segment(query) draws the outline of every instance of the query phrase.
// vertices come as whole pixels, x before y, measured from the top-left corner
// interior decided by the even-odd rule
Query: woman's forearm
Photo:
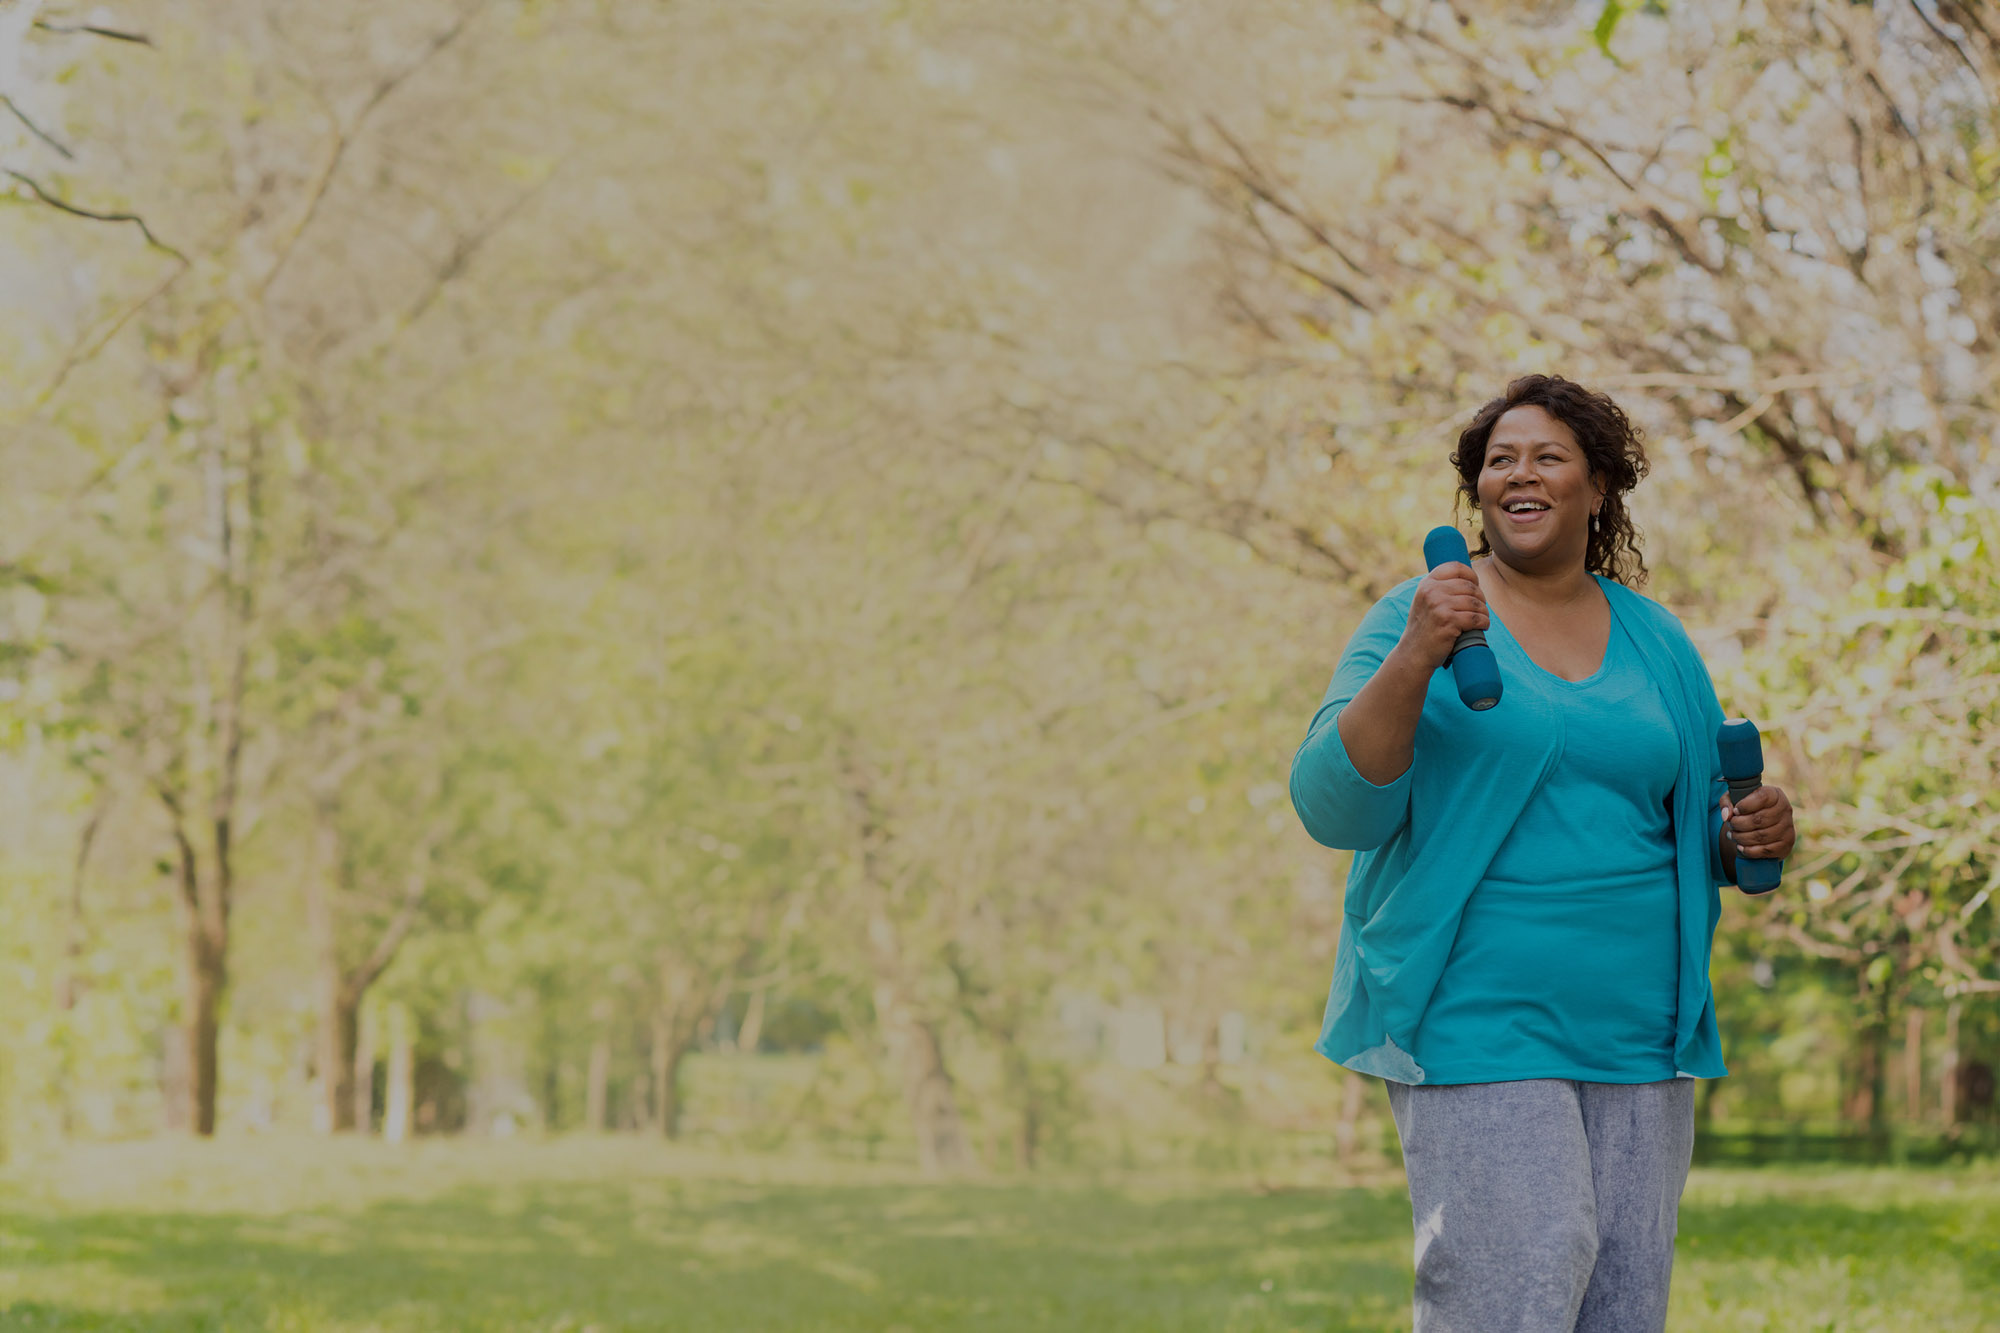
[[[1372,678],[1341,711],[1336,721],[1340,738],[1356,771],[1369,782],[1379,786],[1390,784],[1408,770],[1413,760],[1415,736],[1433,669],[1418,661],[1400,644],[1385,660]]]

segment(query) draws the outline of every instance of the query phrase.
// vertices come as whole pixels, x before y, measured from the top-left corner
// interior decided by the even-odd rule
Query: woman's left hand
[[[1789,856],[1795,844],[1795,832],[1792,806],[1786,794],[1775,786],[1761,785],[1733,806],[1726,791],[1721,798],[1722,816],[1740,855],[1758,859],[1782,859]]]

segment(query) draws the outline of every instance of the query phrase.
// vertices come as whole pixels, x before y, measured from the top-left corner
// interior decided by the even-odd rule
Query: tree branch
[[[64,158],[73,160],[74,154],[69,148],[40,126],[8,95],[0,94],[0,102],[32,134],[51,148]]]
[[[1963,43],[1947,32],[1933,15],[1924,0],[1911,0],[1911,7],[1923,23],[1939,40],[1950,46],[1970,73],[1983,98],[1991,106],[1992,94],[1986,87],[1983,72]]]
[[[27,188],[38,201],[63,213],[89,220],[114,223],[131,223],[137,227],[150,246],[172,256],[185,264],[190,262],[182,252],[159,238],[140,215],[130,212],[108,213],[84,208],[50,192],[32,177],[11,168],[4,168],[6,175]]]
[[[398,322],[404,329],[417,321],[452,282],[462,275],[477,252],[523,208],[547,187],[546,179],[525,191],[472,231],[459,238],[447,260],[439,269],[427,289]]]
[[[332,149],[313,186],[299,219],[258,287],[260,294],[272,287],[315,220],[344,159],[347,150],[372,114],[400,87],[463,34],[469,24],[486,6],[489,0],[476,0],[450,25],[431,40],[414,61],[380,79],[365,102],[346,125],[334,124]]]
[[[169,814],[170,830],[176,846],[180,863],[179,884],[183,899],[190,912],[200,918],[200,901],[196,852],[185,832],[185,815],[178,795],[162,781],[154,781],[154,790]]]
[[[149,35],[133,31],[116,29],[94,24],[67,24],[37,19],[33,25],[36,30],[61,35],[87,35],[125,43],[142,45],[152,49],[155,45]]]
[[[390,964],[416,923],[429,887],[431,868],[434,862],[436,846],[444,834],[443,819],[435,820],[424,837],[405,882],[402,900],[396,913],[368,957],[345,981],[355,994],[364,994]]]

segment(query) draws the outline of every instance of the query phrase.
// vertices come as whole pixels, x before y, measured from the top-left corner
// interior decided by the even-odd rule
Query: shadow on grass
[[[205,1214],[16,1214],[6,1221],[9,1304],[0,1305],[0,1329],[235,1330],[715,1330],[789,1329],[1146,1330],[1385,1329],[1407,1322],[1407,1205],[1399,1190],[1144,1196],[1104,1188],[761,1185],[648,1176],[619,1183],[532,1183],[458,1189],[423,1201],[275,1217]]]

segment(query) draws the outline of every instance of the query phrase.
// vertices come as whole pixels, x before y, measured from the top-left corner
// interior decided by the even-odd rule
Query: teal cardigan
[[[1505,695],[1494,709],[1475,712],[1458,699],[1449,671],[1435,672],[1422,709],[1410,768],[1387,785],[1375,786],[1356,772],[1335,725],[1340,712],[1374,674],[1403,634],[1418,578],[1399,585],[1372,607],[1349,642],[1292,765],[1289,791],[1310,836],[1325,846],[1353,850],[1329,998],[1317,1051],[1345,1067],[1398,1082],[1423,1083],[1426,1075],[1411,1057],[1415,1034],[1454,943],[1462,909],[1507,834],[1562,752],[1564,718],[1525,690]],[[1613,614],[1629,633],[1666,701],[1680,744],[1682,778],[1672,792],[1681,944],[1673,1062],[1682,1077],[1724,1076],[1707,966],[1726,876],[1717,845],[1723,784],[1715,738],[1724,716],[1704,664],[1679,621],[1658,603],[1599,575]],[[1510,638],[1493,640],[1503,680],[1532,666]]]

